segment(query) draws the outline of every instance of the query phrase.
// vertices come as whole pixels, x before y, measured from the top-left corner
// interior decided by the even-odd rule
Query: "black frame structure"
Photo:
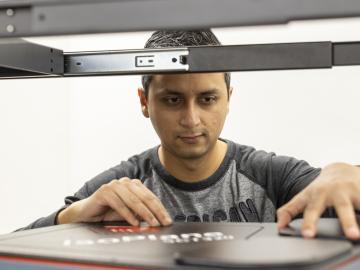
[[[206,72],[237,71],[277,70],[292,69],[309,69],[332,68],[333,66],[360,65],[360,42],[337,43],[325,42],[289,43],[248,45],[209,46],[163,49],[150,49],[111,51],[79,52],[67,53],[55,49],[32,43],[20,39],[0,40],[0,78],[58,77],[121,75],[161,73]]]
[[[360,65],[360,42],[335,43],[325,42],[241,45],[225,46],[206,46],[182,48],[84,52],[67,52],[31,43],[17,37],[31,36],[114,32],[165,29],[197,29],[201,28],[251,25],[281,24],[296,20],[354,17],[360,17],[360,0],[222,0],[101,0],[0,0],[0,78],[56,77],[113,75],[160,73],[273,70],[328,68],[341,65]]]
[[[64,59],[63,52],[60,50],[32,43],[19,39],[0,39],[0,78],[23,77],[56,76],[60,76],[64,74]]]

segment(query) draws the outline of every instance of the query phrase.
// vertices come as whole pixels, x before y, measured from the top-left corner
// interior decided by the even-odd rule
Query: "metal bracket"
[[[43,76],[61,76],[64,72],[64,67],[63,52],[60,50],[28,42],[21,39],[0,39],[0,78],[36,77]]]
[[[65,76],[105,75],[126,74],[139,74],[159,72],[183,72],[189,70],[189,66],[185,60],[189,52],[187,48],[177,49],[136,50],[114,51],[96,52],[74,53],[69,53],[65,55]]]

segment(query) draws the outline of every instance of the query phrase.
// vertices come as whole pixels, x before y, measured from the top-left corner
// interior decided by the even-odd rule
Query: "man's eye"
[[[215,100],[218,99],[214,96],[203,96],[205,97],[201,97],[200,101],[202,102],[200,103],[207,104],[211,104],[217,101]]]
[[[178,97],[166,97],[162,100],[166,101],[164,102],[170,105],[175,105],[180,103],[181,101],[182,100]]]

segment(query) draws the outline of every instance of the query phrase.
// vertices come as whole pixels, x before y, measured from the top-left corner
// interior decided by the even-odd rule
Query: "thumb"
[[[277,210],[277,225],[278,229],[281,229],[286,227],[291,221],[291,220],[299,214],[303,212],[307,204],[306,196],[304,192],[301,192],[298,194],[286,204]]]

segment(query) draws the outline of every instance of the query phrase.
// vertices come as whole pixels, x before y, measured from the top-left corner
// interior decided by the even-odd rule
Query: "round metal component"
[[[8,33],[12,33],[15,32],[15,27],[13,25],[9,24],[8,26],[7,24],[6,30]]]
[[[7,9],[6,12],[7,16],[11,17],[14,16],[15,12],[13,9]]]

